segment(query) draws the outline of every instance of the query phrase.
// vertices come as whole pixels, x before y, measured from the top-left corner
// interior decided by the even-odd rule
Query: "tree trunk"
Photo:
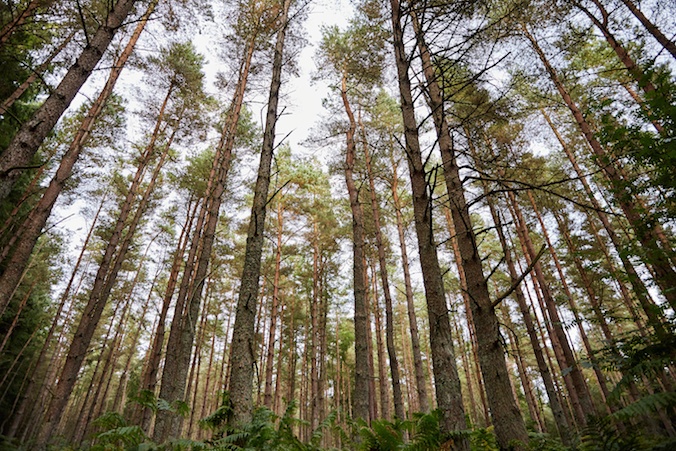
[[[412,190],[415,224],[427,302],[430,331],[430,342],[433,364],[437,403],[441,413],[440,431],[444,434],[466,429],[466,424],[458,375],[455,360],[450,324],[444,291],[443,277],[439,264],[432,226],[432,202],[429,196],[425,170],[418,138],[418,131],[408,70],[409,66],[401,22],[401,10],[398,0],[390,0],[392,11],[393,41],[405,134],[406,151]],[[466,438],[459,438],[453,446],[459,450],[469,449],[469,444]]]
[[[374,226],[380,273],[381,282],[385,303],[386,325],[386,343],[392,379],[393,394],[395,417],[401,420],[405,418],[400,382],[399,366],[394,341],[394,332],[392,298],[387,268],[386,251],[382,236],[382,232],[380,218],[380,208],[378,202],[371,163],[371,159],[366,139],[366,135],[363,124],[360,119],[360,124],[364,141],[363,146],[365,161],[369,182],[371,205],[374,221]],[[382,379],[381,384],[386,383]]]
[[[15,89],[11,95],[0,104],[0,115],[4,115],[11,107],[28,89],[38,78],[43,76],[45,72],[55,57],[59,55],[72,40],[76,33],[73,31],[61,42],[39,66],[33,70],[24,82]]]
[[[522,448],[528,443],[528,435],[518,406],[513,396],[495,309],[490,298],[486,279],[483,274],[482,267],[472,223],[461,180],[449,128],[444,113],[444,107],[441,89],[437,84],[435,70],[416,15],[411,12],[426,81],[427,99],[435,123],[448,195],[448,202],[451,212],[462,263],[461,271],[465,274],[467,293],[471,301],[472,318],[476,333],[480,365],[485,385],[490,388],[486,392],[489,407],[499,446],[505,450],[511,447]]]
[[[206,190],[206,197],[199,214],[179,289],[174,318],[171,326],[159,397],[172,403],[178,400],[184,401],[186,380],[194,338],[194,334],[204,283],[207,273],[224,191],[231,162],[237,128],[253,55],[256,47],[256,35],[254,34],[246,46],[230,111],[217,146]],[[156,442],[161,443],[181,430],[183,417],[168,411],[158,411],[153,437]]]
[[[655,331],[658,337],[662,340],[668,339],[668,334],[664,326],[661,311],[652,301],[648,291],[633,265],[624,251],[625,247],[610,221],[606,213],[597,200],[590,186],[584,173],[577,162],[577,160],[547,113],[543,110],[540,111],[557,138],[577,175],[597,215],[604,227],[612,244],[620,258],[622,264],[633,290],[634,294],[645,313],[651,326]]]
[[[108,14],[105,23],[101,25],[85,47],[75,63],[70,68],[58,86],[33,115],[30,120],[24,123],[0,157],[0,199],[5,199],[22,172],[29,166],[40,145],[56,124],[63,113],[68,107],[79,90],[88,78],[102,57],[117,31],[123,24],[137,0],[118,0]]]
[[[419,337],[410,272],[404,229],[401,203],[399,198],[397,166],[392,158],[393,173],[392,184],[392,191],[397,223],[397,229],[398,233],[404,278],[406,300],[412,351],[416,385],[416,394],[417,404],[420,411],[425,413],[429,411],[429,404],[426,385],[426,380],[422,360]]]
[[[273,70],[260,163],[254,194],[254,199],[247,237],[244,263],[233,333],[229,387],[233,408],[232,426],[239,427],[251,421],[253,405],[252,394],[252,382],[254,358],[254,327],[259,281],[267,202],[270,179],[270,171],[274,147],[275,130],[283,61],[283,51],[291,0],[284,0],[283,11],[280,21],[281,27],[277,34],[273,62]]]
[[[279,290],[281,263],[281,254],[283,231],[283,203],[278,198],[277,209],[277,240],[275,252],[275,270],[273,284],[273,295],[270,316],[270,329],[268,335],[267,355],[266,359],[265,378],[264,400],[263,405],[269,408],[273,407],[272,381],[273,377],[274,349],[276,338],[276,331],[279,303]]]
[[[565,365],[561,369],[564,375],[568,374],[572,385],[569,392],[574,402],[577,423],[581,426],[586,425],[588,415],[593,415],[595,411],[584,377],[572,351],[555,303],[544,274],[540,262],[534,262],[533,269],[542,294],[545,308],[550,318],[552,330],[561,352],[561,363]],[[520,237],[531,262],[535,260],[536,254],[533,244],[528,233],[527,227],[513,192],[508,193],[510,199]],[[574,401],[578,399],[579,403]]]
[[[53,0],[31,0],[23,11],[12,20],[5,25],[0,32],[0,48],[2,48],[10,38],[15,30],[29,19],[37,9],[41,6],[46,8],[50,6]]]
[[[570,443],[570,437],[569,424],[560,402],[550,368],[545,360],[536,329],[526,299],[520,286],[518,286],[513,293],[522,316],[536,360],[539,372],[543,381],[556,426],[563,443],[568,446]],[[512,285],[517,285],[519,277],[512,256],[512,252],[509,247],[504,233],[501,218],[491,198],[487,197],[488,203],[505,258]]]
[[[651,22],[631,0],[621,0],[622,2],[641,23],[652,36],[676,59],[676,44],[667,38],[655,24]]]
[[[347,96],[347,77],[343,73],[341,95],[345,111],[349,120],[349,127],[346,133],[346,160],[344,169],[352,216],[353,278],[354,307],[355,347],[355,371],[352,415],[354,419],[361,419],[368,422],[370,418],[370,396],[368,368],[368,314],[366,308],[366,293],[364,241],[364,217],[353,175],[356,153],[355,133],[356,129],[356,121]]]
[[[172,92],[170,88],[160,111],[151,141],[145,150],[120,211],[114,230],[110,237],[85,308],[72,342],[51,404],[48,410],[46,421],[42,426],[38,439],[39,446],[44,446],[49,439],[65,408],[90,343],[106,304],[138,225],[147,205],[155,183],[169,150],[169,144],[164,150],[134,215],[121,242],[122,234],[133,206],[136,195],[151,157],[154,153],[156,140],[164,114],[164,109]]]

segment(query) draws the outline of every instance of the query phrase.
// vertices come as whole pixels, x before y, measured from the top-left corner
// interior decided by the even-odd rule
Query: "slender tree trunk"
[[[648,291],[633,265],[624,251],[625,246],[618,235],[604,210],[596,199],[584,173],[580,167],[575,156],[570,149],[547,113],[543,110],[540,110],[546,121],[556,136],[578,177],[599,219],[603,225],[613,246],[619,256],[630,283],[633,289],[634,294],[645,313],[651,325],[660,339],[665,340],[668,338],[668,334],[663,324],[662,314],[660,309],[652,302]]]
[[[560,402],[555,384],[550,369],[545,359],[543,352],[528,304],[520,286],[518,286],[513,293],[522,316],[536,360],[539,372],[542,378],[554,419],[555,424],[564,444],[569,446],[570,440],[569,423]],[[502,221],[491,197],[487,197],[489,207],[503,251],[508,270],[512,284],[517,284],[519,277],[512,256],[512,252],[509,247],[503,230]]]
[[[652,36],[676,59],[676,44],[667,38],[655,24],[650,21],[636,5],[630,0],[621,0],[622,2],[641,23]]]
[[[399,366],[394,341],[394,332],[392,298],[387,268],[386,251],[382,236],[382,228],[380,220],[380,209],[377,197],[369,149],[363,124],[360,117],[360,125],[364,141],[363,146],[366,167],[369,180],[369,188],[377,248],[381,282],[385,303],[386,325],[386,339],[387,351],[392,379],[393,394],[395,417],[402,420],[405,418],[400,382]],[[382,379],[381,384],[386,383]],[[387,418],[384,412],[383,416]]]
[[[392,184],[392,192],[395,209],[403,272],[408,316],[416,384],[416,394],[417,404],[421,412],[429,412],[429,404],[426,385],[426,380],[422,360],[417,321],[415,310],[414,300],[406,242],[405,238],[401,203],[399,198],[397,166],[392,158],[393,173]]]
[[[169,145],[166,146],[134,215],[121,242],[122,234],[133,206],[135,198],[150,159],[155,149],[155,142],[169,97],[173,89],[170,89],[160,111],[155,129],[151,141],[143,155],[120,211],[114,230],[110,237],[85,308],[72,342],[51,404],[47,412],[47,417],[38,437],[39,446],[44,446],[52,434],[65,408],[90,343],[106,304],[140,220],[144,213],[158,176],[169,150]]]
[[[564,374],[569,373],[572,384],[571,397],[580,401],[576,406],[576,418],[579,425],[586,425],[588,415],[592,415],[595,411],[584,377],[574,355],[558,312],[557,307],[546,280],[540,262],[535,262],[533,269],[542,293],[546,310],[550,318],[553,331],[561,350],[564,366],[561,370]],[[511,201],[517,227],[521,231],[520,235],[531,262],[535,259],[536,253],[528,232],[514,193],[508,193]]]
[[[56,355],[52,356],[43,377],[38,383],[36,375],[40,373],[39,367],[44,363],[63,312],[77,274],[84,257],[87,247],[95,229],[107,195],[104,195],[95,214],[82,246],[81,251],[79,255],[67,284],[60,298],[59,304],[53,320],[48,331],[39,354],[36,360],[37,364],[35,371],[31,376],[23,398],[18,409],[14,411],[13,420],[7,436],[11,438],[15,437],[19,428],[30,416],[30,411],[34,408],[29,405],[41,398],[43,389],[52,364],[56,359]],[[28,412],[27,418],[23,417]]]
[[[352,413],[354,419],[370,420],[370,396],[368,368],[368,314],[366,308],[366,291],[364,241],[364,216],[353,174],[355,165],[356,149],[355,135],[356,129],[356,121],[348,99],[346,74],[343,74],[341,96],[345,110],[349,120],[349,127],[346,133],[346,160],[344,168],[346,182],[352,215],[353,279],[354,306],[355,348],[355,380]]]
[[[0,199],[5,199],[22,172],[30,165],[33,158],[43,141],[53,128],[63,113],[68,107],[79,90],[88,78],[102,57],[117,31],[123,24],[137,0],[118,0],[109,12],[105,21],[90,40],[74,64],[70,68],[58,86],[33,115],[20,129],[0,157]]]
[[[372,262],[372,311],[374,318],[376,340],[376,344],[378,367],[378,384],[381,410],[379,417],[387,420],[391,420],[390,401],[388,386],[387,366],[385,356],[385,352],[383,340],[383,334],[381,322],[380,308],[377,287],[377,280],[375,262]]]
[[[604,407],[610,409],[609,400],[610,393],[607,386],[606,378],[602,371],[600,366],[583,325],[583,320],[579,313],[579,309],[572,293],[569,287],[556,251],[550,239],[549,234],[539,209],[531,192],[529,190],[528,194],[529,200],[538,220],[539,224],[558,273],[565,294],[569,302],[569,307],[574,316],[580,337],[586,350],[587,356],[591,363],[600,388]],[[608,415],[613,412],[608,409]],[[590,298],[590,302],[593,303],[594,299]],[[589,290],[590,286],[585,287]]]
[[[430,331],[430,344],[434,369],[437,404],[441,412],[440,431],[445,434],[466,428],[462,398],[455,360],[450,324],[444,291],[443,278],[439,263],[432,225],[432,202],[429,196],[425,170],[418,138],[418,126],[416,121],[408,69],[410,63],[407,58],[401,21],[401,10],[398,0],[390,0],[392,12],[393,41],[405,134],[406,151],[412,190],[415,222],[422,270],[427,302]],[[460,438],[453,446],[459,450],[469,449],[469,444],[466,438]]]
[[[31,0],[23,11],[22,11],[12,20],[5,25],[0,32],[0,48],[2,48],[10,38],[14,32],[30,18],[40,6],[47,8],[52,5],[52,0]]]
[[[186,380],[194,338],[194,334],[204,283],[207,273],[222,201],[232,157],[237,128],[253,55],[256,47],[256,33],[246,45],[229,116],[223,130],[217,147],[206,190],[207,194],[198,218],[179,289],[176,308],[170,332],[160,391],[160,397],[171,402],[178,400],[184,401]],[[160,444],[181,430],[183,417],[168,411],[158,411],[153,438]]]
[[[284,0],[282,15],[279,22],[281,27],[277,34],[273,62],[273,70],[260,163],[254,194],[254,199],[247,237],[243,271],[233,332],[233,339],[231,351],[231,368],[229,389],[233,406],[232,426],[240,427],[250,421],[253,407],[252,393],[252,373],[254,361],[254,327],[259,281],[266,212],[271,165],[274,147],[275,130],[283,61],[283,53],[285,38],[289,17],[290,0]]]
[[[282,202],[278,199],[277,208],[277,240],[275,252],[275,270],[273,284],[273,295],[270,316],[270,329],[268,335],[268,339],[266,363],[265,374],[264,405],[269,408],[273,407],[272,381],[273,377],[274,349],[276,338],[276,331],[279,303],[279,288],[281,268],[281,254],[283,230],[284,211]]]

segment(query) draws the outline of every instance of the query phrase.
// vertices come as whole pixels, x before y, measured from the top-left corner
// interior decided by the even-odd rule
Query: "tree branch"
[[[537,255],[526,269],[514,282],[509,289],[496,299],[491,305],[493,309],[499,305],[502,301],[513,293],[519,285],[532,270],[544,253],[548,246],[543,245]]]

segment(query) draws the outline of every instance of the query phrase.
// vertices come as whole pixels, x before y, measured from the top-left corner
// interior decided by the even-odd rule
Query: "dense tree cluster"
[[[676,52],[673,2],[617,0],[354,1],[345,26],[325,25],[313,46],[316,83],[327,87],[322,113],[304,143],[290,145],[276,127],[286,108],[303,108],[288,84],[306,65],[306,23],[316,5],[306,0],[113,0],[3,0],[0,7],[0,446],[5,449],[258,449],[647,450],[676,448],[676,183]],[[193,39],[196,28],[213,31],[208,50]],[[262,104],[260,125],[253,113]]]

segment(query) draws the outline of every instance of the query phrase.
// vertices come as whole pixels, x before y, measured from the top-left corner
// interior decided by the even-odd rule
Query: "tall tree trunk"
[[[578,306],[568,284],[556,251],[551,240],[543,218],[532,194],[529,190],[527,194],[537,218],[551,256],[557,270],[558,275],[564,291],[569,303],[569,308],[574,316],[580,337],[586,350],[587,356],[591,363],[601,391],[603,405],[608,409],[610,409],[609,402],[610,393],[607,386],[606,378],[596,357],[585,329],[582,317],[580,315]],[[593,303],[594,301],[591,297],[589,302]],[[589,290],[590,286],[585,286]],[[611,410],[606,413],[611,414]]]
[[[636,5],[630,0],[621,0],[622,2],[641,23],[652,36],[676,59],[676,44],[667,38],[655,24],[650,21]]]
[[[174,316],[170,331],[160,391],[160,397],[171,402],[184,401],[186,381],[188,373],[196,323],[203,289],[209,265],[222,200],[231,163],[237,128],[253,56],[256,46],[256,36],[255,32],[246,45],[229,115],[224,126],[215,154],[206,190],[206,197],[199,214],[179,289]],[[181,430],[183,417],[169,411],[158,411],[153,436],[154,440],[160,444]]]
[[[391,420],[390,400],[388,386],[387,364],[386,363],[380,312],[380,307],[377,286],[377,280],[375,262],[372,262],[372,311],[374,319],[378,368],[378,385],[381,409],[379,417],[387,420]]]
[[[399,198],[397,166],[392,157],[393,174],[392,183],[392,192],[395,209],[403,272],[410,334],[416,385],[416,394],[417,404],[421,412],[429,412],[429,404],[426,385],[426,380],[422,360],[416,314],[415,309],[409,262],[403,223],[401,202]]]
[[[30,166],[31,161],[45,138],[52,130],[63,113],[68,107],[79,90],[88,78],[105,52],[117,31],[123,24],[137,0],[118,0],[109,12],[105,21],[90,40],[76,61],[70,68],[58,86],[33,115],[20,129],[0,157],[0,199],[5,199],[11,190],[15,182],[26,168]]]
[[[18,241],[6,270],[0,277],[0,311],[4,310],[5,306],[9,304],[12,294],[18,285],[20,277],[51,212],[54,205],[65,184],[72,174],[72,170],[94,126],[96,120],[99,116],[112,92],[122,70],[133,50],[158,0],[154,0],[138,24],[122,54],[118,57],[105,85],[98,97],[89,110],[73,140],[63,157],[55,175],[39,201],[29,214],[10,241],[7,246],[11,246]],[[0,197],[2,197],[3,181],[0,175]],[[9,148],[0,158],[4,158]]]
[[[662,340],[668,339],[668,334],[663,324],[662,314],[660,309],[650,300],[650,295],[645,285],[633,265],[624,251],[625,245],[621,240],[607,215],[596,198],[591,188],[583,171],[580,167],[575,156],[557,129],[546,111],[541,110],[543,116],[555,135],[570,162],[588,197],[599,219],[603,225],[613,246],[618,254],[634,293],[656,334]]]
[[[378,251],[378,257],[381,282],[385,303],[386,325],[386,343],[392,379],[393,395],[395,415],[398,419],[403,420],[405,416],[400,383],[399,365],[394,342],[394,332],[392,298],[387,268],[386,251],[382,236],[382,228],[380,220],[380,209],[377,197],[370,154],[363,124],[360,117],[360,125],[364,141],[363,146],[365,161],[369,182],[371,206],[373,215],[376,244]],[[384,379],[381,384],[385,383]]]
[[[346,159],[344,169],[352,216],[353,278],[355,345],[355,371],[352,413],[353,418],[369,421],[370,417],[369,401],[370,395],[368,368],[368,330],[369,326],[368,319],[366,293],[364,238],[364,216],[353,174],[355,165],[356,149],[355,135],[356,129],[356,121],[348,99],[346,74],[343,74],[341,87],[341,96],[344,108],[349,120],[349,127],[346,133]]]
[[[283,212],[284,211],[282,202],[278,198],[277,209],[277,240],[275,252],[275,270],[273,282],[273,289],[272,302],[270,314],[270,329],[268,335],[267,355],[266,359],[265,376],[264,401],[263,405],[269,408],[273,408],[273,398],[272,389],[274,350],[277,330],[276,329],[279,305],[279,288],[281,268],[281,257],[283,230],[283,223],[284,219]]]
[[[556,387],[549,367],[545,359],[543,352],[528,304],[521,288],[518,284],[519,277],[514,262],[513,257],[503,230],[502,221],[491,197],[487,197],[489,207],[503,251],[508,270],[512,284],[516,286],[514,293],[515,298],[523,319],[535,357],[539,373],[542,378],[554,419],[555,424],[564,445],[570,445],[570,437],[569,424],[560,402]]]
[[[189,239],[189,235],[200,201],[195,201],[192,210],[188,204],[188,216],[179,236],[178,243],[173,258],[172,264],[159,315],[157,319],[157,324],[146,364],[142,373],[139,391],[146,391],[155,394],[155,392],[162,354],[166,327],[166,319],[178,280],[181,267]],[[152,410],[137,405],[132,418],[132,423],[142,426],[143,431],[149,431],[152,414]]]
[[[645,253],[644,262],[651,267],[655,275],[655,282],[672,308],[676,308],[676,271],[672,268],[670,259],[668,255],[673,249],[662,249],[659,244],[659,225],[650,212],[640,206],[640,201],[636,196],[623,178],[621,171],[596,138],[591,127],[569,94],[534,37],[530,34],[525,25],[522,25],[522,32],[538,55],[559,93],[571,112],[582,133],[596,157],[596,162],[604,173],[610,182],[614,197],[624,213]]]
[[[56,359],[56,355],[52,355],[46,368],[44,377],[38,381],[39,367],[45,363],[46,357],[50,347],[67,301],[69,299],[72,287],[76,276],[82,263],[88,245],[97,224],[99,216],[103,208],[107,195],[104,195],[95,214],[90,227],[85,238],[79,255],[67,284],[60,298],[59,304],[53,320],[48,331],[39,354],[36,360],[37,366],[35,370],[31,376],[23,398],[18,409],[14,411],[13,419],[7,436],[11,438],[15,437],[21,424],[27,421],[34,406],[30,405],[37,400],[41,399],[43,390],[52,365]]]
[[[0,105],[0,115],[4,115],[11,107],[28,89],[39,77],[42,77],[54,58],[60,54],[72,40],[76,33],[73,31],[61,42],[37,68],[33,69],[31,73],[24,82],[15,89],[10,96],[5,99]]]
[[[435,70],[416,14],[411,12],[426,81],[427,99],[435,124],[448,195],[448,202],[456,231],[455,235],[462,260],[462,270],[465,276],[479,351],[479,360],[485,385],[490,388],[486,392],[492,420],[500,448],[506,449],[513,446],[519,448],[528,444],[528,435],[518,406],[513,396],[495,309],[490,298],[486,279],[484,276],[472,223],[461,180],[448,124],[445,117],[442,93],[436,79]]]
[[[574,402],[577,422],[582,426],[586,425],[588,415],[592,415],[595,411],[584,377],[574,355],[558,312],[557,307],[541,266],[540,262],[535,261],[536,253],[519,206],[516,201],[516,197],[513,192],[508,192],[518,230],[520,230],[519,236],[529,257],[542,294],[545,308],[549,316],[553,333],[560,348],[562,361],[564,365],[561,369],[563,373],[569,375],[572,385],[569,392],[573,400],[578,399],[579,403]]]
[[[27,6],[12,20],[5,25],[0,32],[0,48],[2,48],[12,35],[20,26],[26,22],[26,20],[32,16],[40,6],[47,7],[51,6],[52,0],[30,0]]]
[[[418,135],[418,126],[416,121],[410,80],[408,73],[409,63],[404,43],[404,37],[401,24],[402,14],[398,0],[390,0],[392,11],[393,43],[397,70],[402,113],[405,131],[406,151],[412,190],[415,224],[426,296],[430,331],[430,343],[433,365],[437,404],[441,412],[440,430],[444,434],[466,429],[466,424],[458,375],[455,360],[451,330],[444,290],[443,277],[439,263],[432,225],[432,202],[430,198]],[[457,450],[469,450],[469,444],[466,438],[459,438],[454,445]]]
[[[284,0],[282,14],[279,20],[281,27],[278,33],[274,52],[272,77],[261,156],[247,238],[243,270],[233,333],[229,387],[233,408],[232,426],[240,427],[250,421],[253,407],[252,392],[252,375],[254,360],[254,328],[264,234],[266,210],[270,177],[270,172],[274,146],[275,130],[283,61],[283,52],[289,17],[290,0]]]

